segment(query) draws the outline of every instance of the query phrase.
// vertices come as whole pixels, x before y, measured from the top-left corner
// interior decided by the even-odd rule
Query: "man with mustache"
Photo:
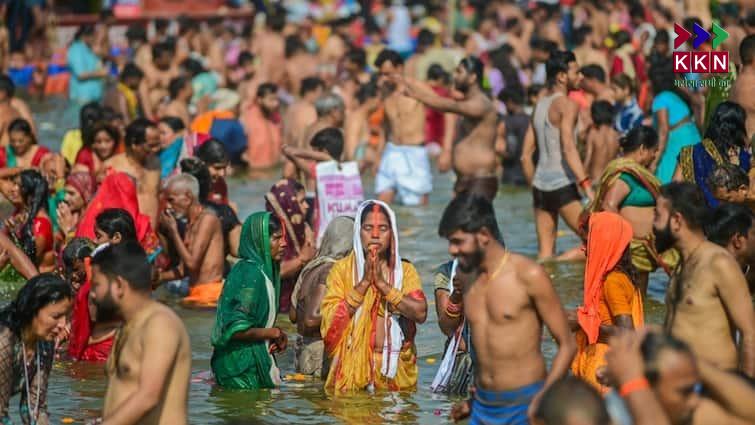
[[[215,307],[221,292],[225,257],[224,238],[219,218],[199,202],[199,182],[190,174],[180,174],[170,178],[166,183],[166,192],[167,208],[161,216],[161,224],[168,239],[173,245],[180,258],[184,271],[168,277],[169,273],[161,273],[160,280],[170,280],[185,276],[189,278],[189,294],[182,302],[188,306],[205,307]],[[183,218],[187,220],[186,230],[183,237],[178,229],[177,220]]]
[[[755,373],[755,317],[746,280],[735,258],[723,248],[707,240],[702,225],[707,221],[708,211],[701,192],[696,185],[688,183],[672,183],[662,187],[655,209],[654,230],[657,251],[662,252],[671,247],[677,248],[682,256],[681,265],[672,278],[666,295],[667,312],[665,327],[667,332],[688,344],[696,356],[707,361],[724,370],[739,370],[752,377]]]
[[[475,393],[473,399],[453,407],[452,416],[456,421],[471,413],[471,423],[522,424],[533,420],[534,413],[545,389],[567,374],[576,350],[576,344],[567,324],[566,314],[549,278],[544,269],[532,260],[522,255],[512,253],[504,246],[491,202],[479,195],[462,192],[447,207],[439,224],[439,234],[449,241],[449,254],[458,259],[458,266],[461,272],[478,274],[462,290],[461,304],[447,303],[446,308],[447,316],[466,320],[470,327],[472,347],[475,354]],[[541,349],[543,322],[556,341],[558,349],[548,373]]]
[[[105,246],[93,254],[92,261],[93,274],[90,298],[96,306],[98,317],[123,317],[124,323],[117,335],[106,368],[108,387],[105,397],[102,422],[97,423],[112,424],[178,425],[187,424],[188,391],[191,368],[191,349],[189,337],[181,320],[172,309],[151,298],[151,267],[141,246],[134,240],[128,240],[118,244]]]

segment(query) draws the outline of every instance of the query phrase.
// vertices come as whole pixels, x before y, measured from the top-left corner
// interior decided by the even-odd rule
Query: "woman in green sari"
[[[211,340],[214,349],[211,361],[211,367],[217,383],[222,387],[234,389],[247,389],[273,388],[281,383],[280,375],[273,354],[285,350],[288,338],[280,328],[274,327],[280,292],[279,266],[285,247],[285,239],[279,219],[267,212],[258,212],[249,216],[242,227],[239,248],[239,261],[234,265],[226,279],[217,307],[216,321]]]

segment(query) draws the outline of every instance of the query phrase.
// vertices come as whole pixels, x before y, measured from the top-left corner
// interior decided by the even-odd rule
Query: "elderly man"
[[[396,219],[392,210],[381,201],[365,201],[357,211],[354,229],[354,250],[347,257],[335,263],[328,276],[326,292],[321,305],[321,331],[325,347],[325,353],[331,362],[325,385],[326,391],[343,392],[368,389],[402,390],[414,388],[417,382],[418,372],[414,339],[417,324],[425,322],[427,315],[427,303],[423,292],[419,275],[413,265],[400,257]]]
[[[199,182],[190,174],[179,174],[169,179],[166,184],[167,208],[161,216],[161,223],[166,236],[173,245],[181,260],[183,268],[181,275],[189,278],[189,295],[182,300],[187,306],[206,307],[215,307],[222,288],[225,253],[223,234],[219,218],[199,202]],[[186,233],[182,238],[178,230],[177,219],[187,219]],[[161,276],[161,281],[180,277],[169,273]]]

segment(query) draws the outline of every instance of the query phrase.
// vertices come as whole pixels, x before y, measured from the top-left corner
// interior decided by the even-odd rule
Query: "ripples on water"
[[[382,423],[435,424],[446,422],[452,401],[448,397],[431,394],[429,387],[441,359],[445,340],[438,328],[432,289],[432,269],[448,259],[446,242],[437,236],[437,225],[443,209],[449,200],[452,186],[450,176],[437,176],[428,208],[396,208],[399,225],[401,253],[415,264],[421,274],[430,312],[426,323],[419,327],[416,340],[420,373],[417,392],[363,395],[333,399],[326,396],[317,382],[287,382],[279,389],[271,391],[249,392],[228,391],[213,387],[203,378],[207,375],[211,353],[210,335],[214,322],[214,313],[206,311],[190,311],[175,305],[175,301],[158,291],[159,297],[174,306],[184,321],[191,337],[193,356],[193,374],[189,402],[189,416],[191,424],[254,424],[285,423],[308,424],[341,423],[376,424]],[[103,364],[57,363],[54,368],[48,395],[48,405],[55,424],[66,418],[72,418],[78,423],[98,416],[101,411],[106,384]],[[495,205],[500,226],[508,247],[531,257],[537,254],[536,238],[531,209],[531,196],[528,190],[503,187],[499,193]],[[41,134],[40,143],[57,150],[64,132],[78,123],[78,109],[61,100],[31,104]],[[579,264],[559,264],[546,267],[564,304],[571,308],[580,303],[583,266]],[[263,196],[275,180],[271,178],[257,181],[229,180],[230,197],[238,204],[241,218],[264,207]],[[650,300],[645,304],[649,322],[661,322],[664,276],[656,274],[651,277]],[[278,357],[278,362],[284,375],[293,373],[293,349]],[[572,246],[579,240],[571,234],[558,239],[559,251]],[[551,359],[555,353],[555,347],[547,333],[542,343],[547,358]],[[286,317],[280,316],[280,323],[289,332],[291,348],[295,330]],[[367,195],[372,194],[373,180],[369,177],[363,182]],[[15,416],[17,402],[15,398],[12,404]]]

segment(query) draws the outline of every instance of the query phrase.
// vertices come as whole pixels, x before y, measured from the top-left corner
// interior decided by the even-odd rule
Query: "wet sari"
[[[683,148],[679,156],[679,166],[681,170],[684,181],[696,184],[701,190],[710,208],[715,208],[721,203],[713,195],[706,181],[712,172],[720,165],[731,162],[722,155],[711,139],[704,139],[703,141],[695,145]],[[740,149],[737,155],[738,161],[738,166],[746,173],[750,172],[751,158],[751,153],[745,149]]]
[[[86,282],[79,289],[75,297],[71,320],[71,332],[68,347],[68,354],[74,360],[80,361],[101,362],[106,362],[111,350],[114,338],[114,334],[94,344],[89,344],[92,328],[92,321],[89,310],[89,296],[91,288],[91,269],[90,258],[85,258],[86,276]]]
[[[266,202],[265,206],[267,211],[278,216],[285,229],[285,236],[287,245],[284,251],[283,261],[288,261],[298,257],[305,242],[307,225],[306,216],[302,210],[297,197],[298,192],[304,191],[304,187],[293,179],[283,179],[276,183],[265,196]],[[279,313],[287,313],[290,308],[291,295],[299,273],[281,280]]]
[[[219,385],[226,388],[251,390],[263,388],[273,388],[281,383],[280,374],[273,356],[269,351],[270,345],[269,341],[241,341],[232,339],[235,334],[253,328],[272,328],[276,317],[276,308],[280,294],[279,265],[272,261],[269,230],[270,212],[259,212],[251,215],[245,222],[242,228],[239,249],[240,260],[234,265],[225,282],[217,307],[215,326],[210,339],[214,349],[211,360],[211,367],[216,380]]]

